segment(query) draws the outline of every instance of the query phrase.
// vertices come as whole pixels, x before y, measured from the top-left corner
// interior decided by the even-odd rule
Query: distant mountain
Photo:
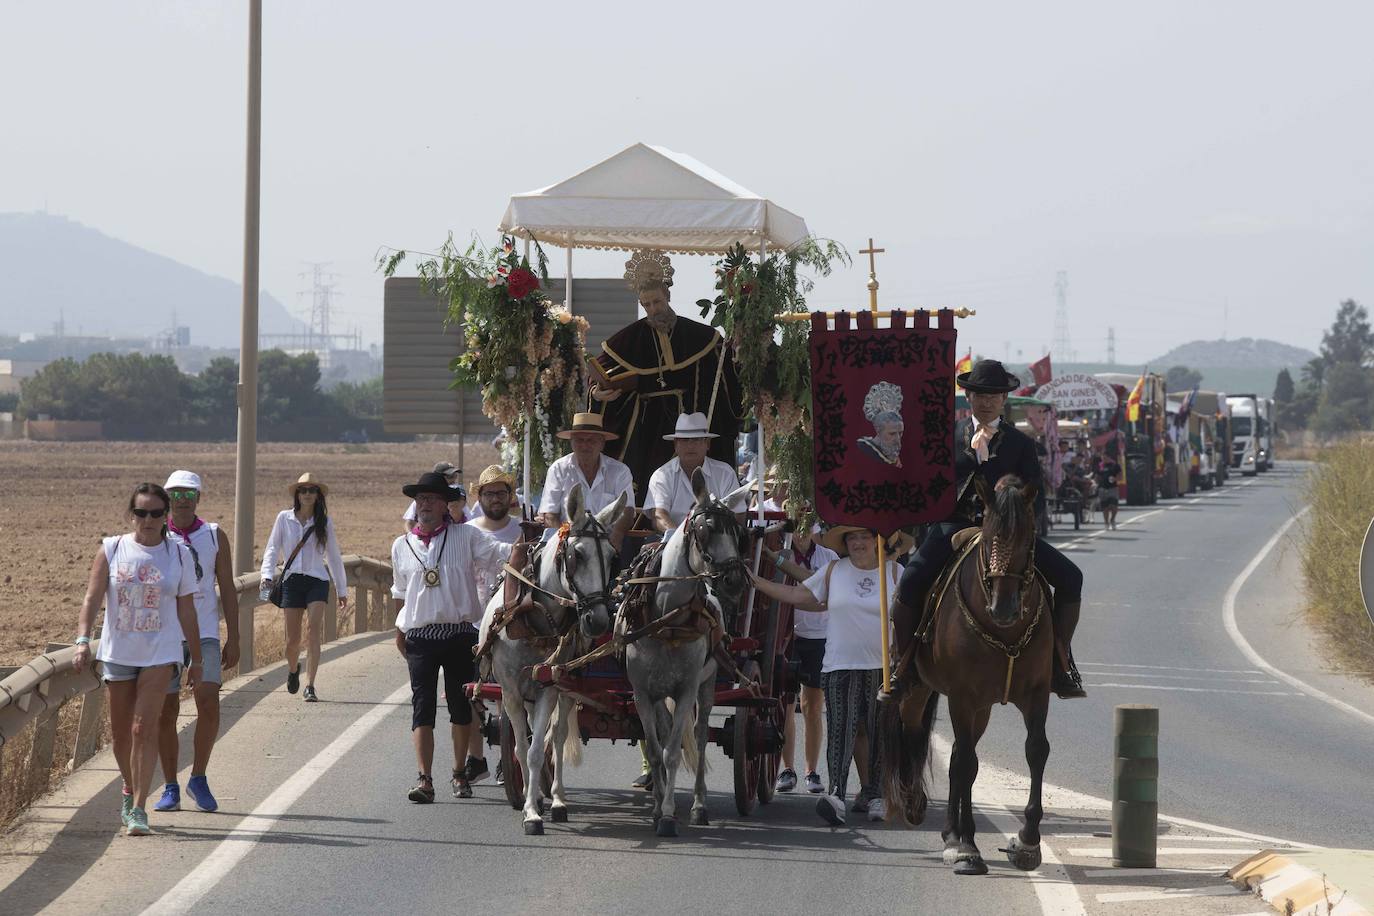
[[[1151,365],[1163,370],[1175,366],[1185,366],[1205,371],[1210,368],[1245,368],[1249,369],[1270,368],[1277,370],[1283,368],[1295,369],[1315,358],[1316,354],[1305,349],[1266,339],[1241,338],[1234,340],[1192,341],[1177,347],[1162,356],[1150,361]]]
[[[0,213],[0,333],[49,333],[61,314],[68,334],[126,337],[153,336],[170,329],[174,310],[179,325],[191,327],[191,344],[215,347],[236,347],[239,341],[241,296],[239,283],[204,272],[114,238],[62,216],[34,213]],[[260,300],[260,330],[264,333],[291,333],[301,328],[279,301],[264,292]]]

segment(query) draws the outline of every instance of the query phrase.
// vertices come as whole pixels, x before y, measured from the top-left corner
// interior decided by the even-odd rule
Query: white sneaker
[[[885,820],[886,813],[884,800],[880,797],[872,799],[869,803],[867,815],[870,822],[881,822]]]
[[[816,806],[817,813],[828,823],[832,826],[843,826],[845,822],[844,801],[833,795],[828,794],[818,799]]]

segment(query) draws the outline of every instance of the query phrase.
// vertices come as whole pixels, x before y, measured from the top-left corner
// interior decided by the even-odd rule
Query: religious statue
[[[865,418],[873,425],[875,435],[858,438],[856,443],[861,454],[886,464],[902,468],[900,453],[905,425],[901,412],[903,393],[900,387],[890,382],[880,381],[871,387],[864,400],[863,410]]]
[[[651,474],[674,457],[673,442],[664,438],[674,432],[679,415],[695,413],[709,415],[709,430],[718,436],[711,440],[709,456],[735,467],[736,440],[743,411],[741,392],[733,360],[726,357],[723,338],[713,327],[675,314],[670,304],[674,270],[666,253],[642,250],[635,252],[626,265],[625,280],[637,294],[646,315],[605,340],[600,356],[588,359],[593,374],[591,396],[601,403],[604,428],[620,437],[613,455],[630,467],[635,485],[636,503],[642,506]]]

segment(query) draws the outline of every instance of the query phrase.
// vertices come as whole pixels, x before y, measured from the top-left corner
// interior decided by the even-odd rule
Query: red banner
[[[954,508],[954,392],[949,382],[954,372],[956,336],[952,311],[940,310],[937,329],[930,328],[929,312],[917,311],[909,328],[906,313],[894,310],[890,328],[874,328],[872,312],[837,313],[834,330],[829,330],[824,313],[813,313],[810,339],[816,511],[827,523],[866,526],[887,535],[904,526],[945,519]]]
[[[1029,367],[1033,377],[1033,381],[1034,385],[1039,386],[1044,385],[1050,382],[1052,378],[1051,355],[1048,354],[1041,359],[1032,363]]]

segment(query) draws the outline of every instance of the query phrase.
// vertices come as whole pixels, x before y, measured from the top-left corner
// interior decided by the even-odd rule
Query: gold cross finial
[[[870,272],[867,287],[870,293],[870,305],[875,314],[878,310],[877,293],[879,286],[876,276],[876,262],[875,255],[879,253],[885,253],[885,249],[875,247],[874,240],[870,237],[868,241],[868,248],[860,250],[860,254],[868,255],[870,263]]]

